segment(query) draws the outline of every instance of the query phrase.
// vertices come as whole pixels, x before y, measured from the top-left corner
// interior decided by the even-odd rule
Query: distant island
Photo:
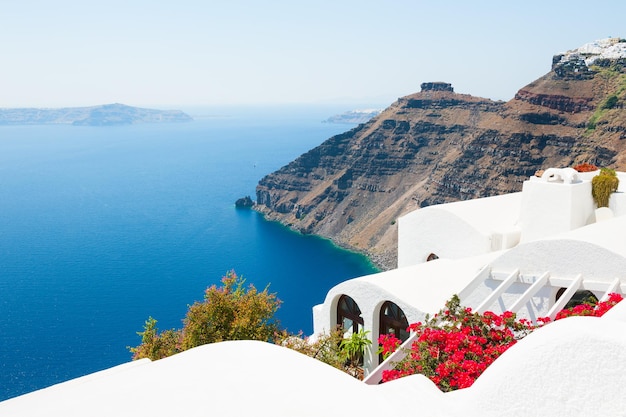
[[[187,122],[193,120],[190,116],[180,110],[158,110],[134,107],[118,103],[87,107],[47,108],[0,108],[0,125],[40,125],[63,124],[79,126],[104,126],[125,125],[145,123],[156,123]]]
[[[345,112],[331,117],[323,121],[325,123],[356,124],[365,123],[374,117],[381,113],[382,109],[364,109],[362,110],[354,110]]]

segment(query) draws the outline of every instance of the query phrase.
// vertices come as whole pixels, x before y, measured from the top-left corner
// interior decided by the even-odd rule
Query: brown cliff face
[[[330,238],[340,245],[367,253],[372,260],[385,269],[395,267],[397,247],[397,218],[407,212],[427,205],[501,194],[520,190],[524,180],[542,168],[565,167],[584,162],[626,170],[626,66],[624,60],[600,62],[584,71],[575,65],[554,65],[551,72],[519,90],[514,99],[506,103],[455,93],[447,83],[423,83],[421,92],[401,98],[375,118],[345,133],[334,136],[281,169],[263,178],[257,187],[257,209],[266,215],[304,233],[312,233]]]

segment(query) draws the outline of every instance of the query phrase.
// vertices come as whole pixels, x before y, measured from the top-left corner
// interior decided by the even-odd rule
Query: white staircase
[[[561,289],[566,288],[557,301],[547,300],[550,307],[545,311],[538,311],[528,317],[531,322],[536,322],[536,317],[549,317],[552,321],[578,290],[588,290],[601,295],[598,301],[606,301],[610,293],[626,294],[626,279],[623,283],[618,277],[611,281],[603,281],[586,278],[581,274],[569,277],[554,276],[548,271],[535,275],[521,274],[519,268],[509,272],[494,272],[490,265],[483,267],[472,281],[458,294],[462,304],[470,307],[479,314],[490,310],[497,303],[497,307],[505,311],[517,313],[531,301],[542,289],[549,287]],[[378,384],[381,380],[383,371],[393,369],[396,363],[403,359],[409,351],[412,344],[417,338],[416,334],[412,334],[397,350],[364,378],[363,382],[371,385]],[[528,287],[519,296],[513,297],[507,292],[513,284],[521,284]],[[495,287],[477,303],[465,304],[464,300],[475,299],[474,293],[478,291],[481,293],[485,292],[485,288]],[[486,286],[488,280],[495,281]],[[508,295],[506,303],[503,295]],[[496,286],[494,282],[500,282]]]

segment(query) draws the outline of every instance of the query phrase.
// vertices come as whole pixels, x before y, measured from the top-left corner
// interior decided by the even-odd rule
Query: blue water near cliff
[[[326,291],[340,281],[375,271],[364,257],[338,249],[323,239],[298,234],[264,219],[254,211],[234,209],[234,200],[245,195],[253,195],[258,180],[334,134],[347,130],[350,126],[319,123],[333,112],[329,109],[289,111],[230,111],[230,117],[202,118],[190,123],[96,128],[64,126],[44,126],[0,127],[0,400],[129,361],[128,347],[139,344],[138,332],[149,315],[157,319],[160,329],[179,327],[188,305],[202,298],[205,287],[218,282],[226,271],[234,269],[260,288],[269,287],[284,301],[277,317],[291,331],[312,332],[311,306],[323,302]]]

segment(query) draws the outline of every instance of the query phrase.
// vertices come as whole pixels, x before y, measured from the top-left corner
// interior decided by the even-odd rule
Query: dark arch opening
[[[437,255],[434,253],[430,253],[427,258],[426,260],[427,262],[432,261],[438,259],[439,259],[438,255]]]
[[[344,332],[348,333],[352,332],[357,333],[363,328],[363,320],[360,309],[355,301],[350,297],[346,295],[342,295],[339,300],[337,308],[337,325],[341,327]]]
[[[409,331],[407,330],[409,325],[406,316],[400,307],[391,301],[386,301],[381,307],[379,319],[380,326],[379,329],[379,335],[392,334],[403,342],[407,340],[410,335]],[[382,362],[382,355],[379,355],[379,362]]]
[[[568,309],[587,302],[594,305],[598,303],[598,299],[592,291],[586,290],[577,290],[574,294],[564,307],[564,309]],[[555,302],[559,299],[566,290],[566,288],[560,288],[557,292]]]

